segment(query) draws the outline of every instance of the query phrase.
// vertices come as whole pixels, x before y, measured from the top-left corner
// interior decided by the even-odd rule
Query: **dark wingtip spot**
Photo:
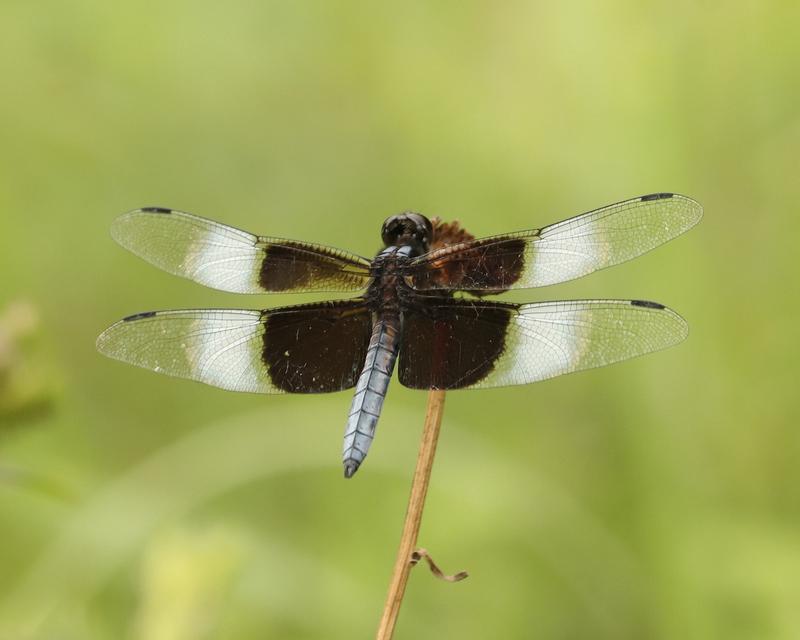
[[[157,213],[164,214],[171,214],[172,210],[168,208],[158,207],[144,207],[140,210],[143,212]]]
[[[123,322],[128,322],[153,317],[156,315],[156,311],[150,311],[148,312],[143,312],[131,315],[123,318]]]
[[[633,306],[637,306],[647,308],[656,309],[660,310],[665,309],[665,306],[659,303],[645,300],[632,300],[631,303]]]
[[[675,195],[671,193],[654,193],[642,196],[641,197],[641,201],[651,201],[663,199],[667,199],[671,198]]]

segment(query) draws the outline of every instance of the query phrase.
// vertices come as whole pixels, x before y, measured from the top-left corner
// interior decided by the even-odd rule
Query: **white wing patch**
[[[195,311],[167,311],[133,316],[111,326],[98,337],[97,349],[106,356],[166,375],[191,379],[232,391],[263,393],[282,393],[271,382],[262,360],[264,328],[259,311],[231,310],[199,310]]]

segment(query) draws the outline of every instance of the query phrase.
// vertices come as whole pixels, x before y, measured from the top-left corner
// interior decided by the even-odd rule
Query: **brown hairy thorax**
[[[459,220],[455,220],[451,222],[445,222],[437,216],[430,219],[432,225],[433,231],[429,249],[432,251],[446,246],[474,240],[474,236],[460,226]]]
[[[525,238],[512,234],[505,237],[497,236],[477,240],[456,221],[446,223],[437,217],[430,219],[433,230],[429,253],[423,266],[415,270],[413,277],[415,287],[430,292],[436,290],[448,291],[457,290],[479,297],[501,293],[509,289],[519,278],[524,268]]]

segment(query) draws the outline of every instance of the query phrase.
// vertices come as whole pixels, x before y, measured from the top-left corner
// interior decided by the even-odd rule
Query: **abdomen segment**
[[[397,357],[399,342],[399,318],[393,317],[380,319],[373,328],[364,367],[357,383],[345,432],[343,448],[343,460],[345,477],[352,477],[365,458],[372,442],[377,424]]]

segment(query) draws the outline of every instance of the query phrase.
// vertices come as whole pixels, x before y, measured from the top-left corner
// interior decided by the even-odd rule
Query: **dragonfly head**
[[[421,214],[413,212],[405,212],[390,217],[384,222],[381,233],[383,241],[387,247],[409,245],[413,247],[416,254],[421,254],[428,251],[433,231],[432,225],[429,219]]]

